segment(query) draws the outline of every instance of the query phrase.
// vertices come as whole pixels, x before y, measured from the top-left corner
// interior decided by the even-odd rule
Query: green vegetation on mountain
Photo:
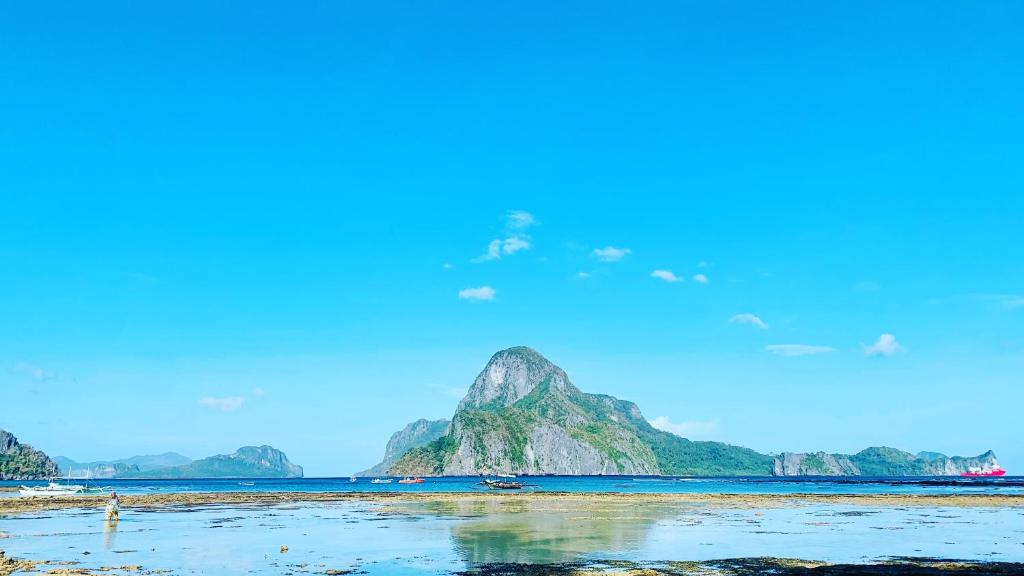
[[[190,462],[186,465],[160,468],[144,471],[132,472],[118,477],[129,478],[210,478],[219,477],[242,478],[286,478],[303,477],[302,467],[291,463],[283,452],[266,445],[258,447],[253,446],[243,447],[229,455],[218,455]]]
[[[402,456],[411,450],[425,445],[446,435],[451,422],[445,419],[430,421],[423,418],[407,425],[406,427],[392,435],[387,444],[383,460],[375,466],[361,472],[356,473],[356,476],[379,476],[386,475],[393,464]]]
[[[393,474],[450,474],[500,472],[516,473],[734,475],[772,473],[772,458],[751,450],[716,442],[693,442],[652,427],[633,403],[609,396],[584,393],[570,383],[564,372],[531,348],[518,347],[496,353],[459,406],[446,436],[407,453],[390,469]]]
[[[0,480],[22,480],[45,479],[58,475],[58,465],[44,453],[25,444],[21,444],[14,435],[0,428]]]
[[[583,393],[570,382],[565,372],[528,347],[515,347],[495,353],[461,401],[445,434],[427,443],[407,449],[404,453],[388,452],[395,460],[389,472],[396,475],[449,475],[503,473],[530,474],[600,474],[733,475],[956,475],[971,466],[988,467],[996,463],[991,451],[976,458],[949,457],[936,453],[924,453],[917,456],[891,448],[870,448],[852,456],[825,453],[765,455],[750,449],[712,441],[692,441],[653,427],[633,403],[609,396]]]

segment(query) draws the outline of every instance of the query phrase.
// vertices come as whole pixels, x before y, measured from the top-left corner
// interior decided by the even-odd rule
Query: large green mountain
[[[633,403],[609,396],[584,393],[570,382],[565,372],[528,347],[514,347],[494,354],[459,405],[445,434],[427,444],[405,450],[387,472],[393,475],[469,475],[499,473],[588,475],[603,474],[721,475],[956,475],[971,466],[986,468],[995,465],[995,456],[990,452],[974,458],[949,457],[936,453],[922,453],[917,456],[891,448],[870,448],[852,456],[826,453],[766,455],[749,449],[717,442],[691,441],[653,427]],[[398,450],[390,449],[384,463],[395,457]]]
[[[391,474],[439,474],[448,475],[494,473],[536,474],[591,474],[760,475],[771,474],[773,458],[748,449],[715,442],[692,442],[651,426],[635,404],[609,396],[584,393],[573,385],[564,371],[530,348],[516,347],[499,352],[493,356],[460,403],[447,434],[425,446],[409,450],[390,469]]]
[[[44,453],[25,444],[21,444],[14,435],[0,428],[0,480],[22,480],[45,479],[58,475],[58,465]]]
[[[243,447],[229,455],[218,455],[194,461],[184,465],[135,471],[119,474],[117,478],[207,478],[221,477],[242,478],[296,478],[304,476],[302,467],[291,463],[284,453],[269,446],[264,445],[259,447],[251,446]]]

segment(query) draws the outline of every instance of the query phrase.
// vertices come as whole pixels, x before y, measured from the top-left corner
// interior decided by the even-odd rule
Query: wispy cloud
[[[682,437],[693,439],[706,439],[717,431],[718,425],[718,420],[706,421],[693,421],[673,422],[666,416],[659,416],[649,421],[653,427],[676,435]]]
[[[266,394],[265,390],[261,387],[257,387],[252,390],[252,395],[255,397],[261,397],[265,395]]]
[[[594,249],[593,254],[600,260],[604,262],[615,262],[619,261],[632,252],[629,248],[620,248],[612,246],[606,246],[608,247]]]
[[[972,298],[994,304],[998,307],[1008,309],[1024,308],[1024,295],[1008,294],[973,294]]]
[[[35,380],[42,382],[48,381],[54,379],[55,375],[52,373],[38,366],[23,362],[17,362],[11,369],[11,373],[26,376]]]
[[[199,405],[206,408],[228,412],[237,410],[244,404],[244,398],[237,396],[231,396],[227,397],[203,397],[198,400]]]
[[[680,277],[679,277],[669,270],[658,269],[651,272],[650,276],[654,278],[660,279],[670,283],[682,282],[684,280]]]
[[[474,259],[473,262],[478,262],[498,260],[504,256],[508,256],[514,254],[519,251],[529,249],[531,245],[529,240],[525,238],[517,236],[511,236],[504,239],[497,239],[490,241],[484,254]]]
[[[521,251],[530,249],[532,245],[528,229],[536,224],[536,220],[531,213],[521,210],[514,210],[506,213],[504,237],[492,240],[488,243],[485,253],[471,261],[476,263],[488,261],[500,260],[504,256],[509,256]]]
[[[583,271],[581,271],[576,274],[577,279],[578,278],[583,279],[588,279],[592,276],[589,272]]]
[[[777,344],[766,346],[766,350],[775,354],[783,356],[791,357],[821,354],[835,352],[834,348],[823,346],[800,344]]]
[[[884,333],[879,336],[875,343],[869,346],[863,345],[864,353],[869,356],[882,356],[889,357],[906,350],[902,345],[898,343],[894,335],[889,333]]]
[[[710,281],[706,275],[698,273],[698,274],[693,275],[692,280],[700,284],[706,284]]]
[[[506,218],[506,224],[509,229],[520,230],[528,228],[536,224],[536,218],[530,213],[523,210],[512,210],[507,213]]]
[[[450,263],[447,262],[442,265],[442,269],[449,270],[454,268],[454,265]]]
[[[458,295],[459,299],[475,301],[490,301],[494,299],[496,294],[496,290],[489,286],[481,286],[483,287],[467,288],[459,291]]]
[[[742,313],[732,316],[729,320],[730,323],[739,324],[747,324],[755,326],[761,329],[767,329],[770,327],[761,318],[754,314],[750,313]]]
[[[501,244],[502,252],[506,255],[510,255],[522,250],[529,249],[530,245],[529,241],[519,237],[514,236],[505,239]]]

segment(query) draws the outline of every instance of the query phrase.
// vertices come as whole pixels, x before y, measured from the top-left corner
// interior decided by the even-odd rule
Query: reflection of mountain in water
[[[597,506],[582,500],[576,502],[478,501],[433,503],[427,506],[431,512],[441,515],[466,517],[452,525],[451,534],[454,549],[471,566],[492,563],[558,563],[574,561],[590,553],[616,553],[635,550],[641,547],[649,532],[656,522],[678,516],[681,510],[658,506],[639,506],[634,503],[611,504],[604,502]]]

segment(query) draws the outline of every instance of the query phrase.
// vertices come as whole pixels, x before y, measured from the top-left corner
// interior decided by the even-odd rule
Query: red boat
[[[409,476],[398,481],[399,484],[416,484],[425,482],[423,478],[415,477],[410,478]]]
[[[988,469],[975,468],[973,467],[966,472],[961,473],[961,477],[999,477],[1005,475],[1005,470],[997,464],[994,464],[992,468]]]

